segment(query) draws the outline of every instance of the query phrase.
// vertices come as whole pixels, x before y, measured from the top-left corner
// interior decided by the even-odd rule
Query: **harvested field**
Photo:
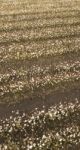
[[[80,48],[79,50],[80,44],[80,4],[79,0],[78,1],[72,0],[73,1],[59,0],[55,1],[51,0],[37,1],[38,0],[33,1],[31,0],[27,1],[23,0],[23,1],[2,0],[0,6],[0,112],[4,117],[4,114],[8,114],[11,109],[15,106],[15,109],[19,108],[21,110],[25,109],[27,111],[32,111],[36,107],[42,107],[43,104],[49,106],[55,103],[62,101],[71,101],[76,99],[80,100]]]

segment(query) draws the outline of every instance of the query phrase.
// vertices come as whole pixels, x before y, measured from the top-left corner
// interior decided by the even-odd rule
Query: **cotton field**
[[[78,0],[33,0],[1,0],[0,3],[0,149],[3,150],[76,150],[80,149],[80,118],[79,120],[80,110],[80,1]]]

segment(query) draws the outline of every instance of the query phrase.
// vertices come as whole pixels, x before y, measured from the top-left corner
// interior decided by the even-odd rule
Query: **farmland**
[[[55,105],[60,103],[64,104],[65,102],[74,105],[76,100],[80,101],[80,0],[46,0],[42,1],[34,0],[35,1],[29,0],[1,0],[0,3],[0,118],[10,117],[13,110],[17,111],[17,110],[26,112],[31,114],[37,106],[41,110],[45,105],[46,110]],[[77,127],[80,133],[79,125],[74,125],[73,121],[72,129],[77,131]],[[76,126],[76,129],[73,129],[73,126]],[[80,113],[78,110],[78,117]],[[75,117],[77,114],[75,111]],[[70,123],[69,126],[70,129]]]
[[[49,94],[51,98],[51,96],[58,93],[65,93],[69,91],[75,92],[75,99],[78,94],[79,99],[80,75],[80,49],[79,51],[80,43],[80,13],[79,9],[80,1],[75,1],[71,2],[71,1],[66,2],[62,0],[60,1],[46,1],[42,2],[34,1],[36,2],[28,1],[7,1],[9,2],[3,1],[1,2],[0,11],[0,104],[6,104],[4,103],[10,104],[22,102],[26,100],[32,99],[39,98],[41,103],[41,99],[45,101],[45,97]],[[72,99],[71,96],[68,98]]]

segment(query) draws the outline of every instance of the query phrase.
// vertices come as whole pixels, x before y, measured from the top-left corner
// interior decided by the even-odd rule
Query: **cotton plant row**
[[[28,30],[27,27],[24,27],[21,31],[21,28],[17,27],[13,28],[11,33],[10,31],[5,33],[6,32],[2,32],[1,31],[0,40],[0,44],[1,42],[5,42],[14,41],[12,42],[16,41],[16,42],[20,40],[27,40],[25,41],[29,40],[33,40],[34,41],[36,39],[41,39],[39,38],[46,39],[47,37],[50,38],[48,37],[55,39],[59,37],[68,37],[69,35],[72,36],[70,35],[75,35],[75,31],[78,36],[80,32],[79,26],[77,24],[75,27],[73,23],[73,26],[64,25],[64,29],[63,26],[59,27],[59,25],[55,24],[52,29],[51,27],[46,25],[41,28],[40,25],[38,28],[37,26],[31,29],[33,30],[30,30],[28,26]],[[7,31],[9,29],[5,30]],[[22,34],[23,32],[24,34],[24,35]],[[34,30],[35,28],[35,32]]]
[[[8,62],[14,59],[15,61],[22,60],[27,60],[38,59],[42,57],[54,56],[54,57],[58,55],[58,54],[61,55],[65,55],[67,53],[68,55],[71,51],[71,54],[73,52],[74,54],[74,52],[78,53],[79,51],[79,46],[74,47],[70,49],[64,48],[63,46],[59,49],[56,47],[57,48],[51,47],[48,48],[50,49],[42,48],[42,50],[35,51],[31,52],[27,52],[23,50],[25,49],[22,50],[25,52],[17,52],[19,51],[9,54],[9,53],[5,55],[3,52],[1,57],[0,55],[0,63],[8,61],[6,62]]]
[[[0,22],[1,22],[0,26],[0,30],[5,31],[13,31],[11,30],[17,27],[19,30],[19,28],[24,29],[25,27],[27,28],[31,27],[34,28],[38,26],[41,27],[47,25],[47,26],[51,25],[56,26],[56,24],[59,24],[59,26],[66,25],[64,26],[68,25],[69,25],[69,26],[73,24],[74,25],[75,23],[79,23],[79,18],[77,13],[75,12],[74,14],[74,11],[72,15],[71,13],[72,12],[68,10],[68,12],[64,11],[64,13],[59,12],[61,13],[58,12],[58,10],[56,14],[54,10],[51,12],[52,11],[47,11],[43,12],[36,14],[38,13],[34,13],[32,16],[32,13],[30,14],[26,12],[21,13],[23,14],[19,13],[21,14],[17,13],[13,13],[13,15],[5,15],[5,14],[0,17]],[[72,16],[72,17],[70,16],[71,14]],[[68,19],[67,17],[68,15]],[[64,16],[64,20],[63,18]],[[73,18],[74,16],[74,20]],[[48,21],[49,19],[49,23]],[[19,23],[20,21],[20,25]],[[23,23],[24,21],[24,25]]]
[[[47,43],[46,45],[46,41],[44,37],[42,36],[43,37],[36,39],[38,38],[34,38],[30,43],[30,45],[24,43],[28,43],[29,41],[25,39],[25,38],[21,36],[21,38],[19,39],[18,40],[16,36],[12,42],[10,37],[10,40],[8,41],[9,45],[7,46],[4,46],[4,44],[6,45],[6,42],[2,40],[2,42],[0,48],[1,46],[1,61],[8,61],[10,58],[10,60],[14,58],[16,60],[20,59],[23,60],[28,58],[29,59],[34,58],[38,58],[42,56],[55,55],[60,54],[64,54],[69,52],[76,51],[76,53],[79,49],[80,43],[79,41],[80,41],[77,37],[77,41],[75,37],[75,39],[67,39],[69,38],[62,39],[64,38],[58,39],[54,38],[51,40],[50,38],[49,42],[47,39]],[[41,40],[41,43],[38,42]],[[21,34],[22,35],[23,31]],[[17,37],[19,38],[19,36]],[[31,43],[32,41],[32,45]],[[7,35],[6,36],[7,38]],[[23,44],[20,44],[21,43]]]
[[[25,1],[19,0],[21,1],[17,1],[13,0],[15,1],[1,1],[1,6],[2,4],[1,11],[1,15],[3,15],[3,16],[7,14],[10,15],[20,14],[23,13],[21,14],[26,13],[24,14],[28,13],[29,15],[29,13],[33,14],[31,13],[35,14],[35,12],[38,13],[40,13],[51,10],[51,6],[53,6],[55,4],[55,9],[57,12],[56,8],[57,9],[55,1],[54,3],[54,4],[53,4],[51,0],[46,2],[46,1],[43,2],[42,0],[35,4],[35,2],[31,1],[27,1],[23,0]],[[64,11],[64,8],[63,9]]]
[[[52,90],[53,88],[55,91],[59,89],[60,88],[64,90],[65,90],[65,89],[68,85],[69,83],[71,88],[73,83],[74,85],[76,81],[80,82],[79,74],[80,74],[78,71],[76,75],[76,73],[65,74],[64,72],[64,74],[60,73],[56,76],[57,75],[51,76],[52,75],[47,75],[41,78],[39,77],[35,77],[37,78],[32,77],[28,80],[29,79],[24,80],[12,81],[8,84],[2,83],[4,84],[0,86],[1,94],[0,92],[1,99],[2,101],[0,102],[6,103],[4,102],[14,103],[19,100],[21,100],[25,97],[31,97],[40,90],[42,91],[42,94],[46,94],[47,89],[51,88],[50,89]],[[13,102],[11,99],[8,99],[12,96],[14,100]],[[24,90],[27,93],[25,94],[24,95]]]
[[[22,69],[22,68],[18,70],[11,69],[11,72],[10,73],[0,74],[0,82],[5,81],[3,82],[7,82],[8,79],[8,82],[10,78],[10,80],[13,79],[11,80],[15,79],[19,79],[18,78],[20,79],[30,75],[31,76],[38,75],[38,76],[42,74],[43,75],[49,74],[50,73],[54,73],[56,74],[60,72],[64,72],[64,71],[68,73],[68,72],[72,71],[70,72],[77,72],[75,73],[79,72],[80,66],[80,61],[76,61],[71,63],[72,62],[68,62],[64,61],[64,62],[65,63],[61,62],[58,64],[52,64],[41,66],[43,65],[39,65],[33,64],[35,65],[30,66],[30,69],[27,65],[26,70]]]
[[[23,92],[24,90],[29,91],[31,90],[33,94],[34,91],[35,93],[35,89],[39,89],[40,87],[44,88],[42,87],[47,88],[45,87],[49,85],[54,88],[56,88],[53,86],[58,86],[59,84],[62,88],[62,83],[64,84],[70,82],[68,81],[72,82],[76,81],[74,80],[78,81],[80,80],[79,75],[80,77],[80,73],[78,71],[77,74],[74,72],[72,73],[60,73],[57,75],[55,75],[53,76],[49,74],[45,76],[39,77],[39,76],[35,78],[36,77],[31,77],[28,81],[26,78],[26,80],[24,79],[16,81],[18,80],[16,80],[13,84],[13,81],[6,85],[5,85],[3,81],[3,85],[0,86],[1,91],[0,95],[2,96],[6,94],[6,93],[10,93],[14,94],[18,92],[22,92],[21,91]],[[64,87],[65,89],[65,86]]]
[[[70,150],[76,149],[78,150],[80,147],[80,104],[77,100],[73,103],[63,103],[65,104],[60,103],[57,105],[51,107],[47,110],[44,106],[42,110],[38,110],[37,107],[33,113],[29,115],[25,113],[26,112],[21,113],[18,111],[16,111],[16,114],[13,110],[11,115],[9,118],[5,118],[5,120],[1,120],[0,125],[0,146],[1,150],[27,150],[52,150],[65,150],[72,149]]]
[[[73,37],[75,38],[66,38],[62,39],[64,38],[58,39],[51,39],[47,40],[47,44],[45,40],[44,41],[42,40],[41,42],[37,41],[36,43],[36,41],[32,41],[30,44],[30,46],[28,42],[24,43],[26,42],[22,43],[24,42],[20,43],[22,42],[16,43],[9,43],[9,45],[1,44],[0,48],[1,46],[1,49],[0,54],[4,56],[4,54],[8,55],[6,54],[12,55],[10,54],[14,55],[12,54],[16,55],[17,51],[22,54],[23,50],[24,49],[25,49],[25,53],[31,53],[33,49],[34,54],[35,53],[38,53],[39,49],[39,47],[41,47],[40,51],[44,53],[44,50],[46,53],[46,50],[51,52],[50,49],[52,49],[52,50],[55,54],[55,51],[57,52],[58,50],[60,53],[61,47],[65,50],[63,51],[67,50],[67,46],[70,46],[71,49],[69,49],[70,52],[72,48],[73,50],[75,46],[76,49],[79,48],[80,44],[80,39],[77,37]],[[56,50],[55,50],[55,47],[57,47]],[[7,33],[5,36],[7,37]]]
[[[0,54],[0,63],[8,61],[6,62],[8,62],[14,59],[17,61],[20,60],[25,60],[29,59],[29,60],[37,58],[35,59],[37,59],[41,57],[53,56],[58,55],[58,54],[63,55],[67,53],[69,54],[69,52],[79,52],[80,42],[79,38],[73,38],[75,39],[71,38],[72,39],[64,38],[63,40],[63,38],[51,40],[52,39],[48,40],[47,39],[47,44],[45,38],[42,39],[39,43],[40,39],[37,40],[37,39],[30,42],[30,45],[28,42],[30,41],[25,41],[25,39],[21,36],[22,39],[18,40],[18,42],[15,42],[15,39],[14,42],[10,42],[10,39],[7,46],[7,42],[6,44],[5,41],[2,40],[3,44],[2,42],[0,48],[1,49]],[[6,37],[8,36],[6,35],[5,35]],[[23,34],[22,32],[21,35]],[[5,38],[4,36],[3,38]],[[15,35],[16,37],[16,34]],[[11,39],[11,36],[10,37]]]

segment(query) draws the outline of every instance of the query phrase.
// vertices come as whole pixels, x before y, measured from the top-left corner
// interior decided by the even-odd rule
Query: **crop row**
[[[79,150],[80,142],[80,104],[77,100],[74,104],[69,102],[69,103],[60,104],[53,106],[47,110],[46,110],[44,106],[43,109],[40,111],[36,108],[34,112],[29,117],[25,112],[21,113],[19,111],[13,112],[15,111],[12,111],[11,116],[0,121],[0,149],[3,150],[26,150],[49,150],[47,149],[54,150],[70,150],[68,149],[75,150],[75,149]]]

